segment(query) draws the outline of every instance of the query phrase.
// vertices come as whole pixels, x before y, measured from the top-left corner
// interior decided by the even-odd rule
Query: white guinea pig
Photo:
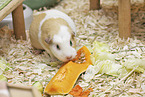
[[[66,62],[72,59],[76,56],[76,52],[75,47],[76,46],[75,39],[76,30],[75,25],[73,21],[69,16],[62,12],[57,10],[48,10],[46,11],[38,12],[34,14],[33,20],[32,22],[29,30],[31,43],[34,48],[39,49],[43,49],[47,51],[52,58],[54,58],[54,57],[60,60],[61,61]]]

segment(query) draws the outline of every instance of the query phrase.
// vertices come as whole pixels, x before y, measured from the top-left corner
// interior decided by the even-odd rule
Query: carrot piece
[[[78,96],[82,93],[83,89],[78,85],[77,85],[68,93],[74,96]]]
[[[80,94],[81,97],[88,97],[88,96],[90,93],[90,91],[88,90],[85,91]]]
[[[88,88],[87,90],[83,92],[82,86],[81,88],[79,85],[77,85],[68,93],[74,96],[75,97],[88,97],[88,95],[89,95],[92,90],[93,92],[93,89],[92,88]]]

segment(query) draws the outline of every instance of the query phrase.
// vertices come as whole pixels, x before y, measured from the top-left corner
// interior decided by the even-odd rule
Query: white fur
[[[64,61],[64,62],[69,60],[66,58],[72,56],[73,59],[76,55],[76,50],[70,46],[70,41],[71,35],[68,31],[66,26],[61,26],[59,33],[56,35],[54,35],[53,39],[53,43],[55,44],[59,44],[61,51],[57,50],[55,46],[57,45],[55,45],[50,46],[50,48],[53,54],[57,56],[60,56],[56,58],[59,58],[57,59]]]
[[[61,28],[58,34],[56,35],[54,35],[53,39],[54,45],[52,46],[50,46],[51,51],[44,46],[46,45],[42,44],[41,35],[42,31],[41,33],[41,27],[45,20],[49,19],[50,18],[61,18],[65,20],[67,22],[68,22],[69,25],[74,33],[76,32],[76,30],[75,25],[73,21],[69,16],[62,12],[57,10],[47,10],[49,11],[39,12],[34,15],[42,14],[40,13],[46,13],[46,15],[44,19],[40,22],[38,37],[38,39],[41,45],[51,56],[53,55],[60,60],[65,62],[69,60],[66,58],[72,56],[70,57],[74,58],[76,54],[76,50],[72,47],[71,48],[70,43],[71,33],[68,32],[67,27],[63,26]],[[55,49],[56,44],[59,44],[61,49],[60,51],[59,51]]]

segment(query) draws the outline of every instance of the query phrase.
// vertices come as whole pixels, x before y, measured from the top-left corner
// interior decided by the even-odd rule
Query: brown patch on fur
[[[32,46],[38,49],[43,49],[41,46],[41,45],[38,40],[39,27],[40,23],[42,20],[42,18],[43,20],[46,15],[47,14],[43,13],[41,14],[35,15],[33,18],[33,20],[31,24],[30,28],[29,32],[30,30],[29,34],[30,32],[30,37]]]
[[[62,26],[63,25],[68,27],[70,29],[68,30],[72,30],[71,29],[68,24],[64,19],[60,18],[49,18],[51,19],[47,19],[43,24],[41,28],[41,31],[44,33],[42,34],[49,35],[52,37],[59,32],[60,28],[60,26]],[[72,31],[68,31],[70,32]]]
[[[51,38],[52,39],[54,35],[56,35],[59,31],[61,26],[63,25],[68,27],[69,32],[73,32],[72,31],[68,24],[64,19],[60,18],[51,18],[49,19],[48,19],[43,23],[41,27],[42,35],[41,39],[42,39],[44,44],[47,45],[48,45],[45,41],[45,39],[49,38],[47,39]]]

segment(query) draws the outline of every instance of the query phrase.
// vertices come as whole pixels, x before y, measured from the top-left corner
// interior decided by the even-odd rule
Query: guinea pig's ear
[[[72,32],[72,36],[73,38],[76,37],[76,32]]]
[[[48,36],[45,40],[46,43],[49,44],[50,44],[52,39],[49,37]]]
[[[76,36],[76,33],[74,32],[71,33],[73,34],[71,35]]]

